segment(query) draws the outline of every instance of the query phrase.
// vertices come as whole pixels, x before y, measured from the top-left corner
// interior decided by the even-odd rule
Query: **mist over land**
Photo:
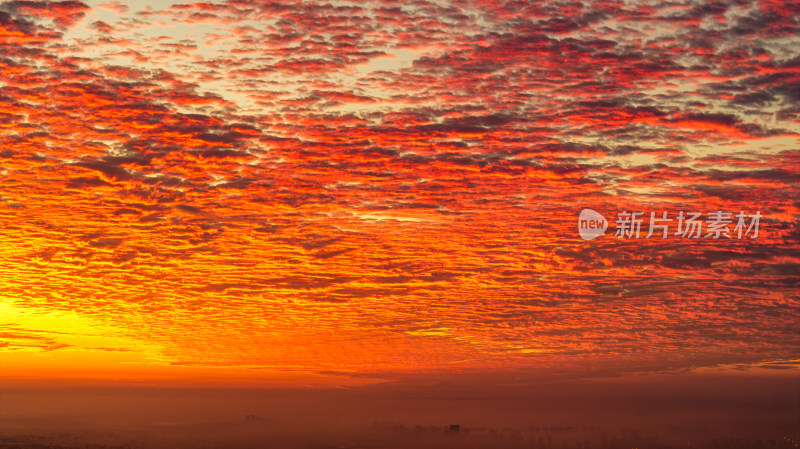
[[[800,417],[800,394],[796,374],[689,374],[685,373],[542,382],[530,385],[497,385],[489,380],[481,384],[455,376],[453,382],[394,382],[347,389],[317,388],[186,388],[139,386],[48,388],[25,386],[2,389],[0,414],[0,448],[157,448],[180,447],[237,448],[265,447],[310,448],[342,447],[359,448],[454,448],[458,447],[481,448],[782,448],[797,447]]]

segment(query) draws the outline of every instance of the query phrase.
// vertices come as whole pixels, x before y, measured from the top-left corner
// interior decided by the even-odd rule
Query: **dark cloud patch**
[[[731,100],[735,105],[756,106],[762,107],[776,100],[775,96],[768,92],[752,92],[754,93],[738,94]]]
[[[67,182],[66,187],[70,189],[80,189],[97,187],[104,186],[111,186],[112,184],[99,178],[95,177],[76,177],[71,179]]]
[[[106,178],[116,180],[124,180],[129,179],[133,176],[129,171],[119,166],[107,162],[97,161],[88,161],[84,162],[79,162],[74,164],[74,165],[102,173]]]
[[[101,238],[99,239],[93,240],[89,242],[89,245],[96,248],[115,248],[121,244],[123,240],[119,238]]]

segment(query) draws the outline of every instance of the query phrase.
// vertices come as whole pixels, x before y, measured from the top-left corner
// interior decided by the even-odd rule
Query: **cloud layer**
[[[519,370],[563,373],[644,371],[797,359],[800,186],[800,2],[469,2],[248,2],[231,0],[213,3],[17,1],[0,3],[0,246],[2,302],[32,313],[74,313],[100,324],[110,333],[159,348],[148,356],[162,365],[240,367],[378,375],[449,370]],[[757,239],[619,239],[610,234],[587,243],[577,236],[577,215],[588,206],[613,221],[619,211],[761,212],[763,216]],[[5,319],[0,349],[5,358],[33,350],[58,351],[66,345],[53,329],[35,330],[15,316]]]

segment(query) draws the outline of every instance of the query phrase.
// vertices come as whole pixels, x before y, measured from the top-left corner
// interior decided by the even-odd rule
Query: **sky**
[[[463,1],[224,1],[200,3],[158,2],[1,1],[0,8],[0,378],[3,382],[340,386],[362,385],[405,378],[444,378],[450,375],[496,375],[506,383],[707,369],[797,372],[800,359],[800,145],[800,1]],[[607,222],[608,232],[590,241],[580,237],[578,218],[583,209],[597,211]],[[676,234],[682,214],[698,213],[702,232],[695,237]],[[624,212],[642,212],[642,235],[624,232]],[[668,218],[669,231],[645,237],[652,217]],[[713,213],[725,213],[727,235],[708,232]],[[737,214],[757,226],[737,235]]]

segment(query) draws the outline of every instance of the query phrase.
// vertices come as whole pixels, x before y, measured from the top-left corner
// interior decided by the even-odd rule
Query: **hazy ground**
[[[544,382],[534,385],[501,385],[458,380],[448,383],[397,382],[353,389],[233,389],[144,387],[40,388],[6,383],[0,396],[0,448],[66,447],[70,448],[103,446],[144,448],[191,447],[265,447],[308,448],[317,447],[410,448],[459,447],[486,448],[517,447],[642,448],[701,447],[718,448],[797,447],[800,430],[800,399],[798,377],[790,374],[767,376],[737,373],[721,375],[673,374],[592,380]],[[460,425],[458,433],[450,431],[450,425]]]

